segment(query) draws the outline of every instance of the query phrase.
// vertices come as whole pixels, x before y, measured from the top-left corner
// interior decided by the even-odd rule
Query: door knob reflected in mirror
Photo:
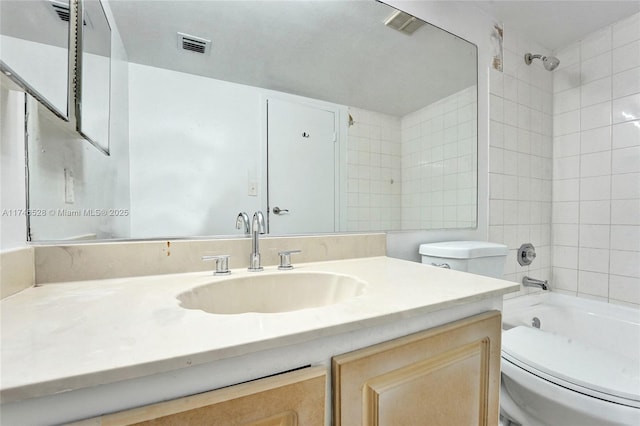
[[[277,215],[280,215],[289,213],[289,210],[287,209],[282,209],[276,206],[272,210],[273,213]]]

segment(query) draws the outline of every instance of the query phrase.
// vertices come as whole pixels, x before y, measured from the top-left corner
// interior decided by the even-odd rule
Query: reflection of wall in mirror
[[[115,192],[108,183],[110,178],[107,164],[110,159],[83,140],[81,136],[74,135],[62,126],[58,120],[31,99],[28,104],[29,160],[30,209],[40,213],[31,217],[31,232],[34,240],[60,239],[90,239],[101,238],[111,235],[111,217],[90,214],[87,210],[110,208],[113,203],[109,200]],[[66,203],[66,192],[70,190],[73,186],[73,203]],[[73,183],[67,182],[65,178],[65,169],[72,175]]]
[[[475,85],[444,98],[402,118],[402,229],[429,229],[472,228],[476,225],[477,170],[477,90]]]
[[[347,164],[348,184],[348,231],[437,229],[452,228],[473,228],[476,223],[476,177],[477,169],[476,154],[477,148],[476,89],[474,85],[435,102],[407,115],[400,117],[354,108],[349,108],[355,123],[349,129]]]
[[[93,210],[97,209],[118,210],[124,213],[130,209],[129,181],[128,84],[128,65],[126,53],[116,27],[112,35],[111,94],[111,156],[106,156],[50,114],[48,110],[37,107],[33,101],[29,109],[31,132],[29,139],[29,184],[30,208],[47,210],[47,216],[31,216],[31,232],[34,241],[88,238],[108,239],[130,237],[130,216],[89,216],[81,211],[85,208]],[[75,197],[74,204],[65,203],[65,168],[73,172]],[[57,214],[58,209],[71,212],[82,212],[79,216],[63,216]],[[56,211],[56,215],[48,215],[50,210]]]
[[[67,92],[68,58],[67,49],[51,45],[2,35],[0,39],[0,48],[2,60],[25,81],[33,87],[57,109],[61,112],[67,114]]]
[[[235,216],[241,211],[252,213],[260,208],[263,194],[259,183],[260,175],[261,146],[264,137],[261,133],[261,89],[163,69],[131,63],[129,67],[130,116],[131,194],[131,236],[137,238],[165,236],[243,235],[235,229]],[[248,190],[249,181],[258,182],[258,196],[250,196]]]
[[[349,109],[355,123],[348,130],[347,173],[347,231],[397,230],[401,229],[401,119],[395,116],[356,108]]]
[[[82,82],[83,87],[82,94],[82,131],[102,147],[108,148],[109,142],[108,122],[110,102],[110,58],[105,56],[97,55],[85,52],[83,55],[82,70],[83,75]]]

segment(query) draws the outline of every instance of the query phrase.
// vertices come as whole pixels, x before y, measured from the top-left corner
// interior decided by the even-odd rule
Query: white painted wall
[[[24,116],[24,93],[12,91],[1,85],[0,90],[0,223],[0,250],[8,250],[26,246],[26,235],[27,231],[26,216],[22,211],[26,210],[25,163]]]
[[[561,63],[554,76],[553,227],[553,288],[570,294],[617,303],[640,305],[640,13],[590,34],[582,40],[560,50],[557,55]]]

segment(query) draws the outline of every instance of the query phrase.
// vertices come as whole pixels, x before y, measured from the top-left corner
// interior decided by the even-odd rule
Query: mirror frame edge
[[[109,57],[109,103],[107,119],[107,141],[106,148],[82,130],[82,86],[83,78],[82,74],[83,66],[83,50],[84,26],[80,24],[83,20],[84,8],[84,0],[70,0],[76,10],[71,14],[75,19],[74,25],[75,41],[75,46],[74,50],[75,56],[75,62],[73,67],[74,85],[73,93],[74,97],[75,127],[78,134],[96,148],[100,152],[106,156],[110,156],[110,136],[111,131],[110,127],[111,103],[111,53]],[[112,30],[105,10],[101,0],[94,0],[98,2],[103,13],[109,30],[109,38],[112,34]]]

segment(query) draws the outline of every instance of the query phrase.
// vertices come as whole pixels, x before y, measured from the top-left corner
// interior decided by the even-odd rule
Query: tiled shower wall
[[[562,63],[554,74],[553,262],[553,284],[556,289],[581,296],[603,299],[607,301],[640,305],[640,13],[596,32],[578,42],[560,50],[557,54]]]
[[[546,53],[543,48],[532,43],[510,28],[505,28],[503,73],[492,69],[490,73],[489,226],[489,241],[507,244],[509,253],[505,270],[505,279],[520,283],[525,275],[540,279],[551,279],[551,214],[552,128],[552,74],[544,69],[538,60],[528,67],[523,60],[525,52]],[[529,267],[520,266],[517,262],[517,248],[524,243],[533,243],[538,256]],[[523,289],[522,292],[528,292],[532,289]]]
[[[398,117],[352,107],[348,109],[355,123],[348,128],[347,159],[347,227],[348,231],[375,230],[465,228],[473,227],[475,223],[477,165],[476,160],[477,110],[477,87],[473,86],[462,90],[405,116]]]
[[[349,111],[355,123],[348,128],[347,159],[347,231],[395,230],[400,229],[400,209],[401,193],[400,156],[401,152],[400,119],[390,115],[349,107]]]
[[[402,151],[402,229],[423,229],[470,228],[475,226],[477,167],[477,89],[474,85],[402,117],[401,123]]]

